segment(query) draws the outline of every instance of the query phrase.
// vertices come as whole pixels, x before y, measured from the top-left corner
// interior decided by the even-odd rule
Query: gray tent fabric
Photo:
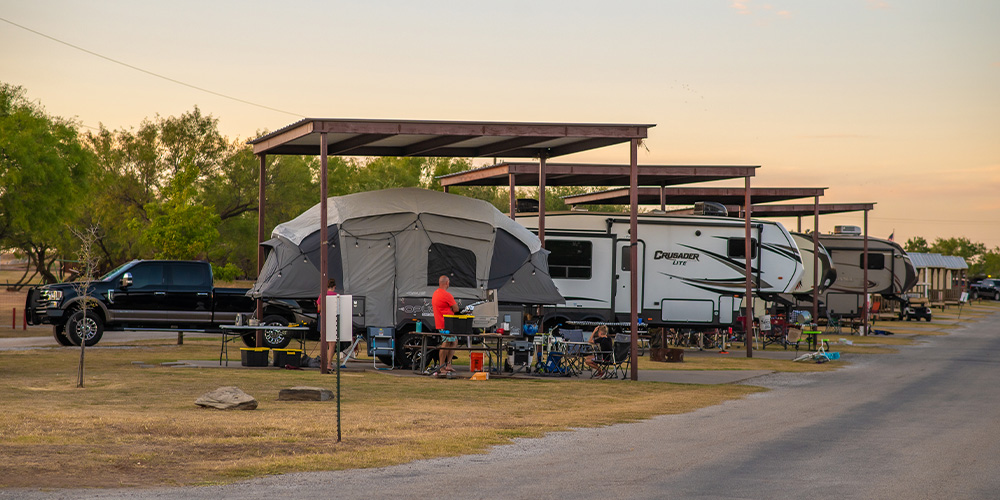
[[[328,198],[328,222],[330,275],[337,280],[337,292],[365,297],[366,324],[382,326],[394,325],[396,301],[401,297],[429,298],[437,287],[437,273],[447,269],[452,277],[451,293],[457,298],[477,300],[484,298],[486,289],[497,289],[500,301],[530,304],[560,304],[564,301],[548,274],[547,254],[536,236],[485,201],[440,192],[414,188],[398,188]],[[319,204],[292,220],[278,225],[272,233],[273,238],[262,244],[270,249],[258,281],[249,293],[254,297],[277,298],[311,298],[319,295]]]

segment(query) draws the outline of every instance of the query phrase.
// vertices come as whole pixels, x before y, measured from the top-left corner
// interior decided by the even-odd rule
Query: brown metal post
[[[751,210],[751,194],[750,177],[746,175],[745,180],[744,202],[745,242],[746,303],[745,324],[745,340],[747,357],[752,358],[753,343],[752,341],[753,335],[753,308],[752,285],[752,267]]]
[[[661,211],[665,211],[666,200],[665,189],[666,185],[665,183],[661,183],[660,190],[660,209]]]
[[[797,216],[797,232],[801,233],[802,229],[802,218],[801,216]]]
[[[325,374],[329,372],[328,368],[329,363],[327,334],[328,336],[327,320],[332,311],[326,311],[326,297],[328,290],[328,222],[327,206],[328,180],[328,138],[326,133],[320,133],[321,162],[320,183],[321,194],[320,207],[320,276],[321,282],[319,299],[324,308],[319,317],[320,321],[321,345],[321,373]]]
[[[539,172],[539,203],[538,226],[538,236],[543,249],[545,241],[544,239],[545,225],[545,199],[546,177],[546,158],[544,154],[540,155]]]
[[[813,269],[814,284],[812,313],[814,322],[818,320],[818,296],[819,292],[818,287],[818,260],[819,262],[818,253],[819,244],[818,237],[819,195],[814,198],[814,209],[813,214],[814,218],[813,241],[814,248]]]
[[[259,278],[265,259],[265,255],[264,249],[261,244],[265,239],[265,221],[266,194],[265,190],[266,168],[266,155],[262,154],[257,156],[259,161],[258,224],[258,236],[257,269]],[[263,319],[263,302],[262,298],[257,298],[255,306],[255,317],[258,319]],[[263,332],[257,331],[255,337],[255,343],[256,347],[263,347]]]
[[[861,324],[865,335],[868,335],[868,313],[869,309],[868,300],[868,263],[869,259],[868,244],[868,211],[867,208],[864,212],[864,244],[863,263],[864,273],[863,297],[862,320]]]
[[[516,219],[516,214],[515,216],[516,208],[515,177],[513,173],[509,173],[509,201],[510,211],[509,215],[512,220]]]
[[[632,362],[630,364],[630,377],[632,381],[638,381],[638,327],[639,301],[638,294],[639,290],[638,283],[639,276],[638,271],[637,217],[638,209],[638,167],[637,163],[638,139],[632,139],[630,146],[630,258],[631,262],[630,271],[631,278],[630,283],[630,323],[631,339],[630,354]]]

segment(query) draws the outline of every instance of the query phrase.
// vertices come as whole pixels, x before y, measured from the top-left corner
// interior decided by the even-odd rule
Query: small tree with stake
[[[84,372],[85,350],[86,344],[89,337],[90,324],[86,320],[89,307],[92,299],[88,296],[99,261],[97,254],[93,251],[95,242],[99,239],[98,229],[95,225],[83,230],[70,227],[71,232],[80,242],[80,248],[77,254],[80,265],[80,278],[73,283],[74,288],[81,300],[82,320],[76,324],[77,332],[66,332],[73,338],[73,334],[80,342],[80,352],[77,387],[84,388]]]

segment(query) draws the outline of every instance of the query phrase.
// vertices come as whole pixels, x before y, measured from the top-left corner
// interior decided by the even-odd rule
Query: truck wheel
[[[53,325],[53,336],[57,343],[61,346],[72,346],[74,345],[65,332],[65,324]]]
[[[998,292],[994,292],[994,300],[999,301],[1000,301],[1000,291],[996,291]]]
[[[273,349],[279,349],[284,348],[291,342],[291,332],[284,330],[266,330],[259,330],[263,337],[263,343],[262,347]],[[287,319],[279,315],[267,315],[261,324],[275,326],[287,326],[289,323]],[[247,347],[256,348],[256,331],[242,335],[243,342]]]
[[[102,319],[94,313],[88,310],[85,318],[83,310],[72,314],[66,324],[66,334],[69,340],[75,345],[79,346],[82,338],[88,347],[97,344],[103,335],[104,327]]]

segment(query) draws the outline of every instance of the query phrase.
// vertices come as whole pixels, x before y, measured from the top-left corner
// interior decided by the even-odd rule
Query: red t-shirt
[[[438,288],[434,293],[432,297],[432,308],[434,313],[435,323],[435,328],[440,331],[444,329],[445,325],[444,320],[444,314],[454,314],[453,306],[457,305],[455,300],[451,293],[444,289]]]

